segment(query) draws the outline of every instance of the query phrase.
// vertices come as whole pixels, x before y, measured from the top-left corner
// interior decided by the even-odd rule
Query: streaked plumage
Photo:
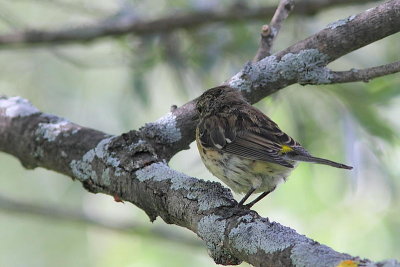
[[[253,193],[265,192],[264,195],[272,192],[279,183],[284,181],[299,161],[304,161],[329,165],[337,168],[352,169],[348,166],[324,159],[313,157],[297,142],[279,129],[277,125],[263,113],[249,104],[237,90],[226,86],[221,86],[207,90],[198,100],[196,106],[199,116],[199,121],[196,131],[196,138],[199,151],[205,165],[216,177],[220,179],[234,191],[238,193],[247,193],[241,204]],[[251,202],[249,207],[255,203]]]

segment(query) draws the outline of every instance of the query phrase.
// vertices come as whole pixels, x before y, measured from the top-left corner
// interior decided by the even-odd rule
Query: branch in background
[[[0,35],[0,45],[4,47],[10,47],[18,45],[47,44],[60,44],[92,41],[99,38],[121,35],[131,34],[140,35],[157,34],[180,29],[187,29],[217,22],[230,23],[242,20],[261,19],[274,15],[275,7],[271,6],[257,7],[244,7],[238,8],[233,7],[221,11],[215,10],[195,11],[191,12],[174,14],[157,19],[149,20],[138,20],[136,16],[126,16],[123,20],[119,19],[105,19],[96,24],[88,26],[71,26],[49,31],[45,30],[32,29],[23,31],[17,31],[12,33]],[[357,4],[363,4],[367,2],[374,2],[377,0],[334,0],[328,1],[311,0],[299,2],[293,13],[300,15],[311,15],[329,7],[334,7],[342,5]]]
[[[400,61],[399,61],[388,64],[374,67],[363,69],[354,69],[347,71],[331,71],[330,74],[332,75],[330,79],[331,83],[342,83],[355,82],[360,81],[367,82],[372,79],[395,73],[400,72]]]
[[[126,233],[138,236],[162,239],[169,242],[175,242],[179,244],[194,247],[200,247],[202,246],[201,242],[195,239],[186,237],[186,236],[168,231],[163,227],[150,227],[146,224],[137,222],[119,222],[115,220],[111,220],[108,218],[101,218],[92,216],[82,211],[73,210],[58,206],[52,206],[40,204],[34,204],[13,199],[0,195],[0,210],[11,213],[15,213],[21,215],[30,215],[37,216],[53,220],[56,220],[68,223],[78,223],[91,226],[99,227],[104,229]]]
[[[262,59],[270,55],[271,49],[274,41],[280,30],[282,24],[284,20],[288,17],[289,13],[293,10],[294,4],[294,0],[281,0],[269,25],[263,25],[261,35],[260,45],[253,62],[257,62]]]

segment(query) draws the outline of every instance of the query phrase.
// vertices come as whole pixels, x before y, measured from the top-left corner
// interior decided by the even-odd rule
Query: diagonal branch
[[[88,191],[95,193],[100,192],[118,197],[134,204],[144,210],[153,221],[158,215],[166,222],[187,228],[195,233],[205,242],[211,256],[219,264],[237,264],[244,260],[256,266],[337,266],[342,263],[364,264],[370,266],[380,266],[385,263],[389,263],[393,266],[400,266],[398,262],[391,260],[377,264],[367,260],[337,252],[306,237],[289,228],[261,217],[254,211],[235,207],[236,203],[229,190],[216,183],[196,179],[170,169],[166,164],[160,161],[150,140],[145,138],[142,131],[134,131],[118,136],[110,136],[95,130],[79,126],[59,117],[42,113],[27,101],[16,97],[11,98],[1,97],[0,102],[0,150],[15,155],[25,167],[42,166],[67,175],[81,182]]]
[[[257,62],[265,57],[270,56],[270,52],[274,41],[280,30],[282,24],[292,10],[294,6],[294,0],[281,0],[269,25],[263,25],[261,35],[260,45],[255,57],[254,56],[253,62]]]
[[[31,45],[61,44],[92,41],[100,38],[124,35],[128,34],[143,35],[163,33],[180,29],[187,29],[217,22],[229,23],[241,20],[258,19],[262,19],[273,15],[275,8],[271,6],[236,8],[233,6],[224,10],[210,10],[196,11],[185,13],[173,14],[157,19],[139,20],[134,16],[126,16],[123,20],[115,19],[104,19],[92,25],[84,26],[79,26],[73,25],[52,30],[28,29],[24,31],[16,31],[11,33],[0,35],[0,45],[4,47],[23,46]],[[311,0],[299,2],[294,13],[301,15],[312,15],[326,8],[335,6],[353,4],[362,4],[368,2],[378,1],[376,0],[333,0],[329,1]]]

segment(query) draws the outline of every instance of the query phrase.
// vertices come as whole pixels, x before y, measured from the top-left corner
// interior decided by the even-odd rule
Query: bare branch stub
[[[256,62],[270,55],[273,43],[275,39],[278,34],[284,20],[288,17],[290,12],[294,9],[294,0],[281,0],[269,25],[263,25],[262,27],[260,45],[255,57],[254,57],[253,61]]]

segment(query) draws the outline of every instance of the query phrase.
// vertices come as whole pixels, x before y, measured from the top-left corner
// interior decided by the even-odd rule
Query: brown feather
[[[210,103],[211,101],[207,103],[212,104],[212,110],[204,109],[203,112],[210,112],[206,116],[202,116],[198,127],[200,136],[200,140],[203,146],[249,159],[266,161],[282,165],[286,167],[293,168],[292,164],[279,153],[283,144],[293,146],[298,146],[300,145],[280,130],[278,126],[263,113],[247,103],[243,98],[228,92],[225,96],[224,101],[219,103]],[[229,107],[226,103],[230,103]]]

